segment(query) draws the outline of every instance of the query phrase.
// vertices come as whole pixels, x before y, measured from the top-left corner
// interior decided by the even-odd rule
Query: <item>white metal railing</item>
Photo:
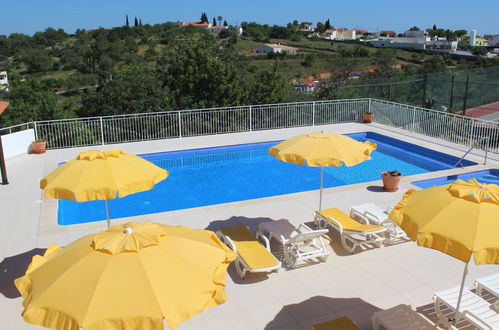
[[[45,138],[50,149],[141,141],[240,132],[331,124],[345,122],[357,122],[361,120],[361,113],[369,111],[374,112],[376,122],[456,143],[485,149],[485,145],[476,145],[477,141],[483,141],[483,137],[488,137],[489,151],[499,153],[499,123],[471,118],[454,114],[397,103],[372,99],[347,99],[342,100],[288,103],[174,111],[125,115],[32,122],[0,129],[0,134],[6,134],[34,127],[36,138]]]

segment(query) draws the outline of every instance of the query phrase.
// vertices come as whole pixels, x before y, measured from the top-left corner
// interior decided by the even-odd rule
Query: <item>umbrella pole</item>
[[[321,166],[320,169],[320,192],[319,209],[319,214],[321,214],[322,207],[322,203],[323,185],[323,177],[324,175],[323,170],[323,166]]]
[[[107,223],[107,227],[109,230],[110,226],[110,222],[109,211],[108,201],[106,198],[105,203],[106,219]]]
[[[452,323],[454,326],[456,325],[459,313],[459,309],[461,304],[462,295],[464,288],[465,281],[468,271],[468,263],[466,263],[465,266],[463,273],[462,280],[460,288],[459,295],[456,308],[456,312],[454,318],[452,319]]]

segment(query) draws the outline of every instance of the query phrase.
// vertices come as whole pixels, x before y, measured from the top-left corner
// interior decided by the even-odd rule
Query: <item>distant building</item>
[[[312,23],[306,22],[301,22],[298,27],[299,32],[300,31],[311,32],[314,30],[312,26]]]
[[[217,34],[224,30],[230,28],[227,26],[220,26],[212,25],[211,23],[191,22],[177,22],[178,25],[183,27],[188,26],[192,26],[202,28]]]
[[[499,46],[499,35],[494,35],[496,36],[492,36],[492,37],[489,41],[489,45],[495,46]]]
[[[9,89],[9,85],[8,76],[6,71],[0,71],[0,90],[4,90],[8,91]]]
[[[226,26],[215,26],[211,25],[213,26],[208,27],[208,30],[211,32],[218,34],[222,31],[227,29],[230,27]]]
[[[483,38],[481,38],[477,35],[477,31],[475,30],[471,30],[470,36],[469,39],[469,46],[472,47],[485,47],[489,45],[489,41]]]
[[[330,40],[355,40],[356,38],[356,30],[350,30],[339,28],[337,29],[328,29],[321,35],[323,39]]]
[[[286,53],[292,55],[296,54],[296,53],[298,49],[296,48],[283,45],[279,44],[265,44],[256,48],[255,52],[260,54],[275,53]]]
[[[242,35],[243,33],[243,28],[241,27],[235,27],[236,32],[238,35]]]
[[[392,38],[388,37],[380,38],[377,40],[370,41],[371,45],[378,48],[393,48],[415,50],[421,51],[426,50],[435,52],[452,53],[456,52],[458,43],[457,41],[449,41],[444,38],[430,38],[425,31],[408,31],[405,33],[406,37],[398,37]]]
[[[398,34],[394,31],[390,30],[383,30],[378,32],[378,36],[384,35],[389,36],[395,36]]]

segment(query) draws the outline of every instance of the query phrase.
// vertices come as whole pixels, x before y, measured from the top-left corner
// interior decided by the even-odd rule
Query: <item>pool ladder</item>
[[[485,146],[485,150],[484,161],[483,165],[486,165],[488,153],[489,143],[490,137],[482,137],[478,142],[480,143],[485,140],[487,141],[486,145]],[[462,168],[464,166],[461,164],[465,157],[475,148],[477,143],[475,143],[475,144],[471,146],[461,158],[455,163],[453,167],[457,167],[457,165],[461,165]]]

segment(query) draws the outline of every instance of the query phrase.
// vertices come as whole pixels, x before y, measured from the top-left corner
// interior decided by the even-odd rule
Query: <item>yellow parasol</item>
[[[499,264],[499,187],[494,184],[483,184],[474,179],[468,181],[458,180],[449,185],[433,187],[417,191],[413,190],[406,192],[401,202],[397,204],[389,216],[394,221],[405,231],[412,240],[416,241],[418,245],[438,250],[465,262],[465,267],[462,280],[460,293],[456,310],[456,316],[459,309],[468,264],[472,255],[477,265],[486,264]]]
[[[168,326],[174,328],[197,313],[226,302],[225,283],[228,265],[236,258],[236,254],[224,245],[213,232],[180,226],[176,227],[149,222],[145,223],[130,222],[122,226],[116,225],[105,231],[83,237],[63,248],[52,243],[43,256],[36,255],[23,277],[16,279],[15,284],[24,298],[24,308],[23,317],[26,322],[56,329],[79,329],[92,330],[115,329],[164,329],[162,320],[166,319]]]
[[[40,188],[44,190],[44,197],[62,199],[80,202],[96,200],[105,200],[107,224],[110,228],[108,200],[152,189],[154,185],[163,180],[169,175],[167,171],[140,157],[115,148],[105,150],[92,150],[81,152],[77,158],[67,162],[50,173],[40,181]]]
[[[321,168],[320,177],[320,189],[319,212],[320,212],[322,205],[323,175],[323,166],[334,166],[339,167],[343,163],[347,166],[352,166],[363,162],[363,161],[371,159],[370,155],[372,151],[376,149],[376,144],[368,141],[362,142],[357,141],[349,137],[339,134],[326,133],[322,131],[319,133],[312,133],[297,136],[284,141],[269,149],[269,153],[279,160],[290,163],[315,167],[319,166]]]

